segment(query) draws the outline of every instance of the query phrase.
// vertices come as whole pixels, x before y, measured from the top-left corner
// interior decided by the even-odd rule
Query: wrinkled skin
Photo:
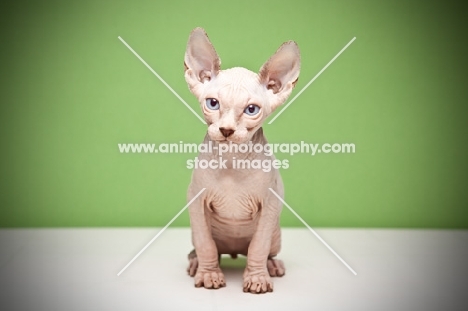
[[[196,249],[189,254],[188,274],[194,277],[195,286],[215,289],[225,286],[226,282],[219,265],[220,254],[229,254],[235,258],[238,254],[247,256],[247,264],[243,276],[243,291],[253,293],[264,293],[273,291],[272,277],[285,275],[284,262],[273,258],[279,253],[281,246],[281,235],[279,220],[282,204],[270,190],[270,188],[280,196],[284,196],[283,183],[278,170],[274,168],[268,171],[252,168],[235,168],[233,159],[268,161],[276,160],[273,155],[251,151],[246,153],[233,151],[221,154],[227,168],[195,168],[188,191],[188,201],[192,200],[204,187],[205,189],[189,207],[193,244]],[[190,90],[199,100],[208,128],[203,144],[212,144],[212,151],[198,154],[198,160],[220,160],[219,151],[223,144],[268,144],[261,127],[267,116],[286,100],[290,94],[298,78],[300,60],[298,46],[293,42],[286,42],[278,50],[262,67],[258,74],[239,67],[224,70],[220,70],[220,60],[203,29],[197,28],[190,35],[185,58],[185,77]],[[249,115],[247,108],[256,113]]]

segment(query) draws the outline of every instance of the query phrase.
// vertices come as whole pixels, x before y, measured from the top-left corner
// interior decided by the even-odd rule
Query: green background
[[[300,45],[302,59],[301,76],[292,97],[340,50],[356,35],[356,41],[272,124],[264,127],[269,142],[356,143],[356,154],[278,155],[280,159],[289,159],[290,168],[282,171],[287,201],[311,226],[364,227],[468,228],[467,161],[467,48],[463,8],[455,2],[439,1],[145,1],[49,1],[3,2],[1,10],[1,107],[0,118],[1,142],[0,227],[89,226],[164,226],[186,203],[186,192],[191,173],[184,164],[195,154],[119,154],[117,143],[142,143],[201,142],[207,128],[116,38],[121,36],[201,115],[198,104],[187,88],[183,75],[183,58],[188,34],[197,26],[205,27],[223,62],[223,68],[241,66],[257,71],[283,41],[294,40]],[[283,209],[282,226],[303,226],[288,210]],[[188,216],[185,212],[173,226],[188,226]]]

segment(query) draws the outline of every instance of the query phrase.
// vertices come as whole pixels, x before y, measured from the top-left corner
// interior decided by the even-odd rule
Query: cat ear
[[[289,41],[284,43],[283,43],[273,56],[262,66],[259,72],[260,82],[269,90],[271,90],[272,96],[272,100],[271,105],[273,110],[283,103],[290,94],[298,79],[300,68],[300,52],[297,44],[293,41]]]
[[[189,37],[184,61],[185,69],[185,78],[191,90],[202,84],[211,80],[217,75],[220,70],[221,61],[207,35],[203,28],[195,28],[191,33]]]

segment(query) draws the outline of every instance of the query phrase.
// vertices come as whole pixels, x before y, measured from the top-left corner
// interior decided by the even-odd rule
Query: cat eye
[[[206,105],[208,109],[213,110],[219,110],[220,106],[218,100],[213,98],[207,98],[206,101]]]
[[[252,104],[249,104],[244,111],[247,115],[253,116],[259,113],[260,109],[260,107],[256,105]]]

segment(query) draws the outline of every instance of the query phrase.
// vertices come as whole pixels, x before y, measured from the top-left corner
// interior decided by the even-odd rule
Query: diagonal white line
[[[357,275],[357,273],[339,256],[322,238],[304,221],[287,203],[271,188],[268,189],[288,208],[305,226],[323,243],[340,261],[355,275]]]
[[[351,45],[356,38],[355,36],[337,55],[324,66],[320,72],[315,75],[303,88],[299,91],[289,103],[285,105],[285,107],[267,124],[272,124],[276,119],[280,115],[284,112],[284,110],[288,108],[302,93],[306,89],[316,80],[321,73],[327,69],[329,65],[330,65]]]
[[[137,259],[141,254],[147,248],[168,228],[172,222],[176,220],[185,210],[206,188],[202,188],[198,194],[196,195],[181,209],[165,227],[159,231],[155,237],[147,243],[145,247],[137,253],[134,257],[117,275],[118,276],[124,272],[133,261]]]
[[[162,77],[153,70],[132,48],[126,42],[126,41],[119,36],[118,38],[136,57],[154,74],[171,92],[189,109],[203,124],[207,124],[206,123],[185,101],[185,100],[180,97],[162,78]]]

